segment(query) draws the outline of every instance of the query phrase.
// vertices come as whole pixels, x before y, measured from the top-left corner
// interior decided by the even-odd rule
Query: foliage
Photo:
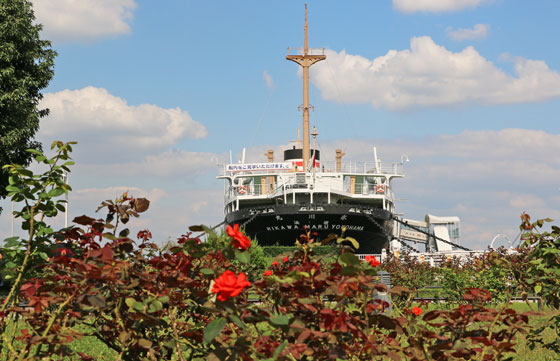
[[[14,249],[1,249],[2,254],[26,250],[11,294],[0,312],[0,330],[6,359],[34,360],[63,357],[91,360],[91,355],[75,351],[70,345],[85,337],[94,337],[116,353],[119,360],[381,360],[446,360],[459,359],[504,360],[513,353],[517,336],[527,330],[528,317],[505,305],[488,309],[491,293],[478,288],[464,289],[460,303],[447,310],[429,310],[428,305],[413,303],[414,292],[398,286],[388,290],[376,281],[378,263],[372,258],[362,262],[346,247],[340,247],[332,259],[317,255],[314,250],[320,245],[309,232],[301,236],[294,251],[278,257],[262,274],[246,280],[245,271],[264,251],[235,231],[231,237],[217,234],[205,226],[190,227],[192,232],[206,232],[205,242],[188,234],[180,237],[176,245],[161,250],[152,240],[148,230],[140,231],[133,240],[127,228],[121,229],[132,218],[147,210],[150,201],[126,194],[114,201],[104,201],[98,209],[108,212],[105,218],[93,218],[83,215],[74,219],[75,226],[57,231],[48,231],[44,217],[54,216],[63,203],[53,200],[69,189],[61,180],[62,172],[71,163],[59,164],[69,158],[70,144],[55,143],[58,153],[50,161],[36,151],[37,159],[51,167],[42,175],[33,175],[16,166],[10,168],[13,178],[12,196],[27,203],[20,214],[30,237]],[[65,247],[45,258],[30,260],[42,244],[53,245],[58,241]],[[390,315],[387,311],[389,304],[377,298],[377,294],[387,292],[401,299]],[[415,265],[422,272],[426,272],[424,282],[428,282],[427,267]],[[19,301],[25,302],[28,307],[20,307]]]
[[[49,114],[47,109],[38,109],[38,104],[42,97],[40,91],[47,86],[54,73],[54,59],[57,53],[52,50],[50,41],[42,40],[40,36],[41,25],[35,25],[31,2],[27,0],[0,0],[0,81],[2,85],[0,89],[0,165],[14,163],[27,166],[32,158],[25,150],[29,148],[40,150],[42,145],[32,140],[39,127],[39,119]],[[0,172],[0,199],[6,197],[8,193],[5,188],[8,184],[9,173],[3,168]]]
[[[560,228],[556,226],[551,226],[551,231],[547,231],[541,230],[546,222],[551,222],[551,219],[543,219],[532,223],[528,214],[521,215],[522,222],[520,229],[525,232],[522,236],[523,246],[526,250],[529,250],[527,260],[527,272],[524,278],[521,279],[526,289],[531,289],[537,294],[541,296],[545,303],[556,309],[560,308]],[[556,314],[551,318],[549,322],[535,331],[532,336],[532,348],[538,343],[542,344],[547,348],[560,354],[560,339],[556,338],[550,342],[546,342],[542,336],[544,331],[551,328],[558,335],[560,335],[560,315]]]
[[[28,279],[35,274],[34,266],[43,263],[49,256],[59,252],[61,239],[46,222],[50,218],[65,210],[65,200],[56,198],[68,193],[71,188],[64,180],[64,172],[70,172],[69,168],[74,162],[70,160],[69,154],[72,150],[71,146],[74,142],[66,143],[54,142],[50,149],[56,149],[56,155],[48,159],[39,151],[32,149],[27,151],[48,170],[41,174],[36,174],[20,165],[7,165],[3,167],[9,174],[8,180],[9,184],[6,188],[8,194],[14,202],[20,202],[24,203],[22,210],[14,212],[14,217],[22,219],[22,229],[28,233],[26,239],[21,239],[16,236],[4,240],[4,244],[0,251],[4,263],[0,273],[2,279],[11,281],[11,289],[0,310],[4,311],[7,307],[18,302],[18,288],[21,282]]]
[[[382,264],[382,269],[387,270],[391,275],[392,284],[403,286],[415,291],[418,297],[430,290],[431,295],[446,300],[447,304],[455,304],[463,302],[464,290],[468,288],[481,288],[490,292],[492,302],[496,303],[509,301],[512,297],[527,296],[529,292],[524,292],[520,287],[520,280],[526,277],[527,265],[527,250],[519,250],[510,252],[503,248],[495,250],[489,250],[480,256],[467,259],[452,257],[445,260],[440,266],[432,266],[427,262],[422,262],[415,258],[405,254],[399,259],[391,258]],[[395,302],[401,302],[401,298],[396,298]]]
[[[265,255],[273,258],[286,253],[292,253],[298,248],[294,246],[267,246],[263,247]],[[318,245],[314,247],[314,251],[315,255],[320,256],[326,256],[338,253],[338,248],[333,246],[328,246]]]

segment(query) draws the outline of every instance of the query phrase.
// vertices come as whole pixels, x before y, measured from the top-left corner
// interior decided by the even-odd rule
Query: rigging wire
[[[345,119],[347,123],[350,123],[350,125],[354,134],[359,134],[356,130],[356,128],[354,122],[348,115],[347,105],[345,101],[343,100],[342,93],[339,86],[338,85],[335,74],[330,65],[328,58],[327,59],[326,57],[325,62],[326,63],[330,73],[333,80],[339,101],[343,106],[343,112]]]
[[[254,132],[250,143],[250,147],[254,146],[255,139],[259,132],[262,124],[262,122],[267,112],[267,111],[272,99],[272,97],[275,91],[275,87],[274,89],[273,87],[269,94],[267,102],[262,112]]]
[[[444,239],[436,236],[435,235],[425,231],[422,229],[418,227],[409,224],[408,222],[400,220],[398,217],[394,216],[393,219],[398,222],[412,229],[427,235],[434,238],[435,239],[463,250],[468,251],[472,251],[471,249],[464,247],[460,245]]]

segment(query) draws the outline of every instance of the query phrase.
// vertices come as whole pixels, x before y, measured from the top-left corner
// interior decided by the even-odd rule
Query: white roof
[[[427,223],[432,224],[442,224],[455,223],[459,223],[460,221],[459,217],[455,216],[441,217],[428,214],[426,214],[425,219]]]

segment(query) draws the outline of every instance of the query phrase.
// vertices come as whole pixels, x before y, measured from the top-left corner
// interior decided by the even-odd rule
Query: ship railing
[[[382,254],[355,254],[361,260],[365,260],[366,256],[374,256],[382,263],[392,258],[401,259],[408,257],[414,259],[418,262],[424,264],[428,264],[432,266],[440,266],[456,258],[460,262],[467,262],[483,255],[485,252],[481,250],[468,251],[458,250],[439,252],[428,252],[408,253],[404,254],[398,251],[392,252],[388,252],[384,249]]]
[[[304,53],[304,48],[302,47],[289,47],[287,50],[287,55],[303,55]],[[325,48],[308,48],[308,55],[325,55]]]
[[[314,189],[314,185],[310,183],[306,183],[300,184],[296,183],[294,179],[290,179],[276,183],[255,184],[251,183],[243,185],[230,186],[226,191],[225,198],[227,202],[240,197],[242,198],[246,196],[253,197],[259,196],[268,197],[297,192],[314,190],[316,192],[326,191],[329,193],[344,193],[351,196],[379,196],[379,198],[392,199],[392,189],[386,184],[376,184],[367,182],[351,184],[350,182],[346,182],[343,187],[338,189],[330,187],[328,189],[318,188]]]
[[[326,173],[335,172],[350,174],[376,174],[399,175],[403,175],[403,165],[400,163],[386,163],[366,162],[342,162],[340,169],[337,169],[336,162],[330,161],[325,161],[320,164],[321,171]]]
[[[271,185],[267,185],[263,186],[262,184],[249,184],[245,185],[231,186],[226,194],[230,197],[247,196],[254,196],[265,195],[275,192]]]
[[[368,176],[381,175],[403,175],[403,167],[402,163],[386,163],[366,162],[343,162],[338,169],[335,161],[325,161],[323,162],[317,162],[316,166],[310,171],[317,173],[338,173],[364,175]],[[245,164],[247,169],[237,172],[232,172],[226,171],[228,165],[219,165],[219,176],[244,176],[267,175],[287,173],[293,173],[299,170],[294,167],[288,169],[281,169],[267,170],[259,169],[251,170],[251,164]]]
[[[389,186],[385,184],[363,183],[357,183],[353,185],[351,184],[345,184],[344,188],[344,192],[355,195],[370,195],[387,196],[391,194],[391,190]]]

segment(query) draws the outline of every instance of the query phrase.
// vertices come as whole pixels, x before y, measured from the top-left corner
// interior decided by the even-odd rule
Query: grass
[[[91,356],[96,360],[105,361],[112,361],[117,359],[117,353],[93,336],[85,336],[81,339],[75,341],[68,346],[73,350]],[[534,349],[530,349],[529,344],[525,335],[519,335],[517,339],[516,352],[512,359],[515,361],[553,361],[560,360],[560,355],[557,354],[538,345]],[[537,309],[537,304],[514,303],[510,306],[518,312],[536,312],[530,318],[530,325],[536,328],[545,324],[547,320],[551,317],[560,313],[560,310],[556,310],[545,308],[539,312]],[[546,341],[554,340],[560,336],[553,331],[549,329],[544,334]],[[5,361],[5,354],[0,354],[0,361]],[[437,307],[437,304],[431,304],[428,308]],[[68,357],[64,360],[70,360]],[[82,331],[87,332],[84,328]]]
[[[560,355],[539,345],[535,346],[535,348],[531,350],[525,335],[520,335],[516,347],[516,353],[513,360],[518,361],[555,361],[560,360]],[[543,310],[538,312],[541,315],[533,315],[530,319],[529,324],[536,328],[545,325],[546,323],[551,317],[560,313],[560,311],[543,307]],[[518,312],[536,311],[536,305],[528,305],[524,303],[514,303],[513,308]],[[543,334],[545,342],[549,342],[560,337],[557,333],[550,329],[547,329]]]

